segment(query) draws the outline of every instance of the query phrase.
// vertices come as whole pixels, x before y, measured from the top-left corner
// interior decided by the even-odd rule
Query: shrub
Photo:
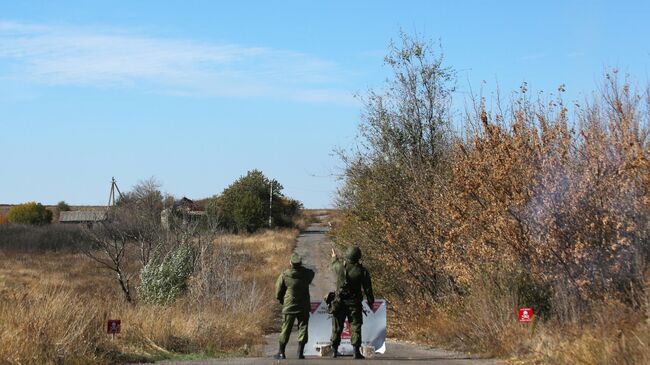
[[[59,212],[66,211],[70,211],[70,206],[64,201],[59,201],[61,202],[57,203],[57,209]]]
[[[377,279],[377,293],[391,299],[402,316],[416,303],[428,302],[452,318],[459,312],[462,318],[482,311],[483,324],[465,328],[459,325],[450,338],[488,339],[479,348],[480,352],[507,344],[507,332],[515,336],[513,306],[532,306],[544,326],[573,325],[578,327],[602,304],[611,301],[636,311],[643,306],[644,280],[650,260],[650,156],[648,91],[638,92],[630,82],[619,83],[616,72],[605,76],[604,85],[586,105],[574,105],[572,114],[560,96],[531,100],[525,84],[505,106],[498,101],[491,111],[480,97],[465,115],[465,132],[453,134],[449,95],[453,86],[439,56],[427,60],[431,48],[405,37],[403,49],[392,48],[386,60],[395,73],[385,93],[369,93],[360,128],[362,149],[344,155],[345,181],[338,198],[343,217],[335,232],[339,243],[362,245],[365,263]],[[519,351],[507,345],[496,352],[503,354]],[[492,321],[497,306],[501,312],[500,321]],[[436,333],[437,328],[430,325],[426,330]],[[591,363],[615,363],[601,360]]]
[[[283,186],[275,180],[269,180],[260,170],[252,170],[233,183],[223,191],[221,195],[210,198],[207,203],[206,210],[209,216],[216,218],[220,225],[226,229],[239,232],[253,232],[268,225],[270,195],[273,190],[271,213],[273,225],[281,227],[293,227],[293,220],[298,214],[303,205],[299,202],[282,195]]]
[[[139,290],[140,295],[143,300],[148,303],[162,305],[166,305],[170,304],[177,298],[187,290],[187,281],[192,273],[194,253],[192,247],[188,244],[183,243],[179,245],[162,258],[154,257],[148,264],[144,266],[141,272],[141,282]]]
[[[46,251],[75,251],[82,244],[88,241],[88,237],[85,234],[83,227],[76,225],[55,224],[38,226],[30,225],[4,224],[0,226],[0,250],[5,250],[29,252]]]
[[[30,202],[14,206],[8,211],[8,219],[10,223],[39,225],[52,223],[52,212],[46,209],[42,204],[34,202]]]

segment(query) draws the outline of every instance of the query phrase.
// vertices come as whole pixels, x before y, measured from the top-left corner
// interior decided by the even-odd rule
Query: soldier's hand
[[[331,257],[333,258],[337,257],[337,255],[333,247],[331,250]]]

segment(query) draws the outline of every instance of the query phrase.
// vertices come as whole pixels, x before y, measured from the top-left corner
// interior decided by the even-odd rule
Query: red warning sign
[[[311,306],[310,311],[312,314],[316,312],[316,311],[320,306],[321,302],[310,302]]]
[[[533,321],[533,316],[534,316],[532,308],[519,308],[518,317],[519,322],[524,322],[524,323]]]
[[[341,339],[351,339],[351,331],[349,322],[346,318],[344,325],[344,330],[343,330],[341,335]]]
[[[120,333],[121,329],[121,320],[108,320],[107,323],[107,333],[109,334],[113,334]]]

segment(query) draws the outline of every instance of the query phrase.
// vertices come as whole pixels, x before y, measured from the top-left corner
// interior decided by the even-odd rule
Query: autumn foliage
[[[33,202],[28,202],[11,207],[6,215],[10,223],[39,225],[51,223],[53,215],[51,211],[47,210],[46,207],[39,203]]]
[[[451,179],[454,190],[445,209],[454,219],[447,237],[448,261],[458,258],[467,258],[451,268],[451,275],[466,282],[471,272],[467,265],[504,262],[525,267],[534,276],[547,283],[564,287],[581,300],[601,299],[610,294],[627,295],[634,288],[639,288],[643,281],[644,262],[648,257],[648,227],[650,215],[650,195],[647,189],[650,176],[647,134],[648,115],[640,96],[631,90],[629,84],[619,85],[614,75],[607,75],[602,93],[592,103],[574,108],[574,118],[570,119],[567,108],[560,99],[547,103],[533,103],[523,94],[514,102],[508,115],[485,112],[481,104],[482,116],[466,139],[455,141]]]
[[[382,294],[393,301],[397,319],[410,318],[436,339],[447,338],[452,345],[504,355],[522,350],[506,346],[508,333],[520,343],[524,337],[514,322],[513,308],[530,305],[546,323],[577,324],[597,312],[597,308],[614,303],[618,312],[642,313],[647,301],[644,275],[650,255],[649,239],[650,209],[650,152],[648,142],[649,100],[647,91],[635,89],[615,71],[606,75],[601,89],[585,104],[566,105],[562,98],[563,85],[553,97],[531,97],[525,85],[508,101],[473,96],[463,118],[460,133],[451,130],[460,124],[452,120],[451,97],[454,90],[454,74],[428,44],[403,35],[401,47],[393,46],[385,61],[395,71],[385,93],[371,92],[364,100],[366,105],[360,131],[363,148],[342,154],[346,167],[345,182],[338,199],[344,215],[336,233],[340,242],[360,244]],[[458,319],[466,314],[475,319],[471,326],[456,325],[452,334],[441,334],[443,318]],[[484,311],[484,323],[475,314]],[[598,361],[618,361],[605,357]]]

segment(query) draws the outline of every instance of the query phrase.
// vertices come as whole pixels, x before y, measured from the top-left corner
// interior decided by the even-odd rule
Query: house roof
[[[173,207],[175,209],[182,209],[191,211],[196,210],[195,207],[194,202],[190,199],[184,197],[180,199],[175,201]]]
[[[66,211],[60,212],[59,222],[93,222],[102,221],[106,219],[106,210],[94,210],[90,211]]]

